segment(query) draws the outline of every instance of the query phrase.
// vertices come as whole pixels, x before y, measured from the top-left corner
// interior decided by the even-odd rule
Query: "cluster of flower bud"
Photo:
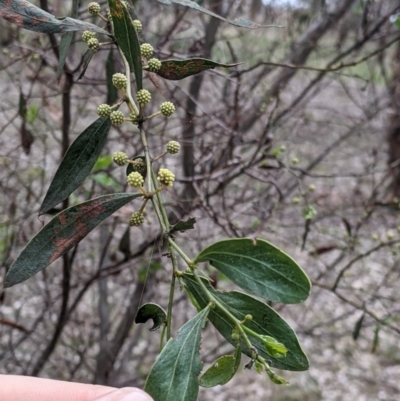
[[[118,126],[122,124],[123,124],[124,120],[125,120],[124,115],[121,111],[117,110],[111,112],[110,117],[109,115],[112,124]]]
[[[166,149],[167,153],[171,154],[175,154],[179,152],[180,148],[180,143],[176,141],[169,141],[167,144]]]
[[[129,222],[130,226],[140,226],[142,225],[144,221],[144,217],[143,213],[139,212],[136,212],[131,215],[130,220]]]
[[[165,168],[160,168],[158,173],[157,180],[162,184],[166,186],[172,186],[175,180],[175,175],[169,170]]]
[[[123,166],[127,164],[129,159],[126,153],[122,152],[115,152],[113,155],[113,161],[119,166]]]
[[[175,111],[175,107],[173,103],[168,101],[164,102],[160,105],[160,111],[164,116],[168,117],[172,115]]]
[[[127,181],[130,186],[135,188],[139,188],[143,186],[144,182],[144,179],[140,173],[136,171],[132,172],[127,176]]]
[[[141,55],[146,58],[149,59],[153,54],[153,47],[152,45],[148,43],[145,43],[140,46]]]
[[[137,92],[136,96],[138,103],[142,106],[150,102],[151,98],[151,95],[149,91],[145,89],[142,89]]]
[[[124,74],[120,73],[115,73],[112,77],[112,82],[115,87],[120,90],[125,89],[127,86],[127,82],[128,82],[127,78]]]
[[[90,2],[87,7],[88,10],[91,15],[98,15],[100,12],[101,8],[99,3],[95,2]]]

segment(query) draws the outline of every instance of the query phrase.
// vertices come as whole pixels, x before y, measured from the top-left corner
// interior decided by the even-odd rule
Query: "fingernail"
[[[132,388],[123,388],[111,392],[97,398],[92,401],[154,401],[151,397],[140,389]]]

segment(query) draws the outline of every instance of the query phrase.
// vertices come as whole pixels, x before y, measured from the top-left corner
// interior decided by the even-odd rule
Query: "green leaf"
[[[85,53],[83,57],[82,66],[82,70],[79,76],[78,75],[78,80],[82,79],[85,74],[90,62],[92,58],[95,53],[90,49],[88,49]]]
[[[194,229],[194,224],[196,223],[196,219],[194,218],[190,218],[186,221],[182,220],[179,221],[171,227],[170,232],[171,233],[179,231],[185,231],[190,229]]]
[[[105,195],[71,207],[66,209],[58,214],[45,226],[32,239],[14,262],[6,274],[4,282],[4,287],[10,287],[28,279],[52,263],[87,236],[99,223],[129,202],[134,199],[141,196],[140,194],[133,194],[117,193],[110,195]]]
[[[131,19],[130,15],[125,7],[120,0],[108,0],[113,23],[114,34],[118,45],[121,49],[129,64],[131,70],[134,72],[136,81],[137,91],[141,90],[143,88],[142,83],[142,64],[139,40]]]
[[[209,261],[211,265],[224,274],[237,285],[255,295],[273,301],[287,304],[302,302],[308,298],[311,288],[311,284],[306,274],[296,262],[281,250],[268,242],[261,239],[254,240],[250,239],[231,239],[217,242],[204,249],[195,259],[195,263]]]
[[[73,32],[67,32],[62,36],[59,47],[59,56],[60,54],[59,61],[57,71],[57,80],[59,80],[63,71],[63,70],[70,46],[73,36]]]
[[[29,2],[25,0],[9,0],[0,2],[0,16],[11,23],[28,30],[45,33],[53,34],[74,31],[91,31],[110,36],[110,33],[93,24],[68,17],[66,18],[59,19]]]
[[[195,2],[190,0],[156,0],[163,4],[168,5],[172,3],[189,7],[224,21],[235,26],[253,29],[261,28],[274,27],[281,27],[276,25],[261,25],[251,21],[241,18],[237,18],[233,20],[229,20],[217,14],[206,9]]]
[[[89,174],[97,160],[103,148],[107,138],[111,123],[109,118],[99,118],[82,132],[71,145],[65,155],[50,185],[40,209],[41,214],[45,213],[68,197],[84,180]]]
[[[201,312],[191,319],[178,330],[178,336],[176,340],[170,339],[165,346],[158,357],[149,374],[146,381],[144,390],[150,394],[155,401],[196,401],[199,389],[198,377],[202,368],[202,364],[199,357],[199,353],[201,333],[210,309],[207,305]]]
[[[153,319],[153,325],[150,329],[150,331],[154,331],[158,329],[161,325],[165,323],[166,319],[166,313],[162,307],[157,304],[153,303],[146,303],[140,307],[135,318],[135,323],[146,323],[149,319]]]
[[[363,313],[357,321],[352,334],[353,340],[357,340],[361,331],[365,315],[365,313]]]
[[[213,387],[219,385],[223,385],[229,382],[233,377],[237,371],[240,364],[241,358],[241,349],[240,344],[236,347],[235,353],[232,355],[226,355],[221,357],[217,359],[209,369],[200,377],[199,382],[200,386],[207,388]]]
[[[104,155],[106,156],[101,156],[99,157],[94,165],[92,170],[95,171],[100,170],[104,170],[108,168],[112,163],[112,156],[108,155]]]
[[[203,71],[208,69],[212,69],[216,67],[224,67],[228,68],[233,67],[239,64],[223,64],[215,62],[214,61],[201,58],[191,58],[193,59],[179,60],[166,60],[161,62],[162,66],[156,73],[160,76],[165,79],[172,80],[180,80],[189,76],[197,74]]]
[[[248,334],[249,339],[260,355],[270,362],[271,366],[284,370],[299,371],[307,370],[309,366],[308,360],[298,341],[297,337],[294,331],[288,324],[279,314],[266,304],[255,298],[241,292],[234,291],[226,292],[221,292],[214,289],[207,280],[202,279],[208,291],[233,315],[241,322],[247,314],[251,314],[253,318],[251,322],[246,322],[245,326],[259,335],[257,336]],[[210,311],[208,318],[225,339],[235,347],[236,343],[232,338],[232,333],[235,328],[234,324],[216,307]],[[186,289],[189,291],[200,307],[204,308],[208,303],[208,298],[204,291],[195,280],[192,275],[184,273],[183,280]],[[269,355],[266,351],[265,342],[259,337],[264,335],[272,337],[287,347],[287,353],[285,358],[275,358]],[[241,341],[242,353],[252,357],[245,343]]]

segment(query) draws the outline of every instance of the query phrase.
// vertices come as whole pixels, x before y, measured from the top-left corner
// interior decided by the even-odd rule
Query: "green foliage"
[[[311,287],[310,281],[302,269],[298,266],[296,262],[282,251],[266,241],[259,239],[255,240],[247,239],[231,239],[215,243],[204,249],[195,259],[196,263],[207,261],[214,267],[224,274],[240,287],[257,296],[276,302],[287,303],[296,303],[304,301],[309,295]]]
[[[92,199],[88,201],[66,209],[58,214],[45,226],[39,232],[28,244],[6,273],[4,284],[5,287],[10,287],[28,279],[56,260],[78,243],[102,221],[126,204],[140,195],[134,194],[117,194],[107,195]]]
[[[91,171],[99,156],[103,148],[106,141],[111,124],[110,120],[106,118],[99,118],[81,133],[69,148],[62,161],[51,183],[44,200],[40,208],[40,213],[45,213],[68,197],[85,179]]]
[[[163,349],[152,368],[146,380],[145,389],[156,401],[193,401],[197,399],[199,388],[198,377],[202,368],[202,364],[200,360],[199,353],[201,335],[201,331],[204,326],[207,317],[211,307],[207,306],[198,314],[179,329],[177,340],[170,339]]]
[[[149,319],[153,319],[153,325],[150,329],[150,331],[157,330],[162,324],[166,322],[166,313],[162,307],[156,304],[152,303],[146,303],[141,306],[138,311],[135,319],[135,323],[146,323]]]

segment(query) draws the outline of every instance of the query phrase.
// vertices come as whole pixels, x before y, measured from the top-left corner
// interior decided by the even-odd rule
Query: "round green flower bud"
[[[145,89],[142,89],[138,91],[136,97],[140,105],[144,105],[150,102],[151,98],[151,95],[149,91]]]
[[[295,158],[292,158],[291,162],[294,166],[295,165],[299,163],[299,159],[297,157],[293,157]]]
[[[142,24],[139,20],[135,19],[137,20],[133,20],[133,25],[135,29],[138,33],[142,31]]]
[[[148,59],[149,58],[153,55],[153,49],[152,45],[148,43],[145,43],[140,46],[141,55],[146,58]]]
[[[97,114],[101,117],[109,117],[112,111],[111,107],[107,104],[102,104],[98,106],[97,110]]]
[[[160,168],[157,179],[162,184],[168,186],[172,186],[175,179],[175,175],[169,170],[165,168]]]
[[[120,125],[124,122],[124,114],[120,111],[112,111],[110,115],[110,119],[112,124],[115,125],[119,126]]]
[[[140,226],[143,224],[144,220],[144,216],[143,214],[139,212],[136,212],[132,214],[129,222],[130,226]]]
[[[98,15],[100,12],[101,8],[99,4],[100,3],[94,2],[90,2],[92,3],[89,3],[87,8],[88,8],[89,13],[93,15]]]
[[[247,314],[246,316],[245,314],[244,320],[247,322],[249,322],[253,320],[253,316],[251,314]]]
[[[143,186],[144,180],[142,176],[139,172],[135,171],[133,172],[131,172],[127,177],[127,181],[129,185],[133,187],[138,188]]]
[[[371,236],[372,240],[377,241],[379,240],[379,236],[376,234],[374,234]]]
[[[128,161],[128,157],[126,153],[122,152],[115,152],[113,155],[113,160],[118,166],[122,166],[126,165]]]
[[[167,102],[163,102],[160,106],[160,110],[163,115],[167,117],[171,116],[175,111],[175,107],[173,103],[168,101]]]
[[[124,74],[120,73],[115,73],[112,77],[112,82],[114,86],[118,89],[125,89],[127,85],[127,78]]]
[[[310,184],[308,188],[308,189],[310,192],[314,192],[315,190],[315,185],[314,184]]]
[[[240,339],[240,335],[237,333],[232,333],[232,340],[235,341],[239,341]]]
[[[97,38],[92,38],[87,41],[88,48],[95,52],[99,49],[99,42]]]
[[[96,38],[96,34],[94,32],[88,31],[84,31],[82,35],[82,39],[87,43],[90,39]]]
[[[166,149],[169,154],[175,154],[179,152],[180,148],[180,143],[176,141],[169,141],[167,144]]]
[[[148,60],[148,70],[152,72],[156,72],[160,69],[162,65],[161,61],[155,58],[150,58],[152,59]]]

